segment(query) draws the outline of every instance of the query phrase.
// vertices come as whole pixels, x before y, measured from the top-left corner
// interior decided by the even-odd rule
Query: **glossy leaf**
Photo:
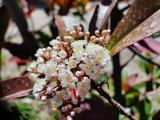
[[[115,42],[113,47],[112,45],[112,48],[110,48],[112,56],[113,55],[117,53],[128,46],[145,38],[148,37],[157,32],[160,31],[160,20],[159,22],[160,16],[160,10],[159,10],[156,12],[142,23],[139,25],[132,31],[128,34],[122,39],[119,40],[119,42],[118,40],[116,44]],[[111,40],[115,40],[113,39],[111,38]],[[111,45],[110,43],[109,45]]]
[[[30,95],[31,90],[32,92],[33,82],[27,77],[29,76],[21,76],[23,77],[19,77],[3,81],[0,82],[0,100],[4,100],[13,99],[18,97],[22,97],[25,96]]]
[[[160,79],[160,68],[156,67],[153,72],[154,77],[158,79]]]
[[[116,47],[114,46],[120,42],[118,41],[122,41],[123,38],[135,28],[141,23],[154,13],[160,8],[160,1],[158,0],[136,0],[134,3],[129,9],[127,13],[118,25],[117,27],[111,36],[111,38],[108,43],[108,49],[110,49],[110,50],[114,47]]]
[[[155,38],[150,37],[148,38],[147,38],[139,42],[139,44],[147,49],[147,50],[159,55],[160,53],[160,42],[155,40],[153,39]]]
[[[126,100],[126,104],[127,106],[131,106],[137,102],[140,94],[139,91],[133,89],[129,91],[125,96]]]

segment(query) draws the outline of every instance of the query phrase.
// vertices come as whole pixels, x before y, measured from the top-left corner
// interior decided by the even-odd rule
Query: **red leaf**
[[[14,57],[11,57],[10,61],[13,61],[17,63],[18,64],[25,64],[29,62],[31,62],[31,60],[18,58],[19,57],[12,56]]]
[[[160,6],[160,1],[158,0],[136,0],[133,4],[129,9],[127,13],[123,18],[116,28],[115,30],[111,36],[111,38],[108,43],[108,49],[112,50],[114,46],[115,48],[115,45],[119,43],[123,38],[137,27],[141,23],[146,20],[146,19],[157,11],[159,10]],[[157,21],[158,23],[158,20]]]
[[[139,25],[123,38],[117,41],[117,43],[113,42],[115,43],[113,47],[112,45],[111,54],[113,55],[117,53],[123,49],[139,41],[144,39],[145,38],[146,38],[159,31],[160,31],[160,20],[159,22],[160,16],[160,10],[159,10],[152,15]],[[114,39],[110,39],[111,41]]]
[[[30,92],[32,91],[33,83],[28,77],[29,76],[23,76],[21,77],[13,78],[8,80],[2,81],[0,83],[0,98],[1,100],[5,100],[14,99],[14,98],[26,96],[31,94]]]
[[[140,40],[140,44],[149,50],[150,51],[155,53],[156,54],[160,54],[160,42],[153,39],[153,38],[150,37],[145,39],[141,42]],[[141,44],[141,43],[142,43],[143,44]]]
[[[149,52],[147,48],[146,48],[140,44],[138,43],[136,43],[133,45],[138,51],[143,52]]]

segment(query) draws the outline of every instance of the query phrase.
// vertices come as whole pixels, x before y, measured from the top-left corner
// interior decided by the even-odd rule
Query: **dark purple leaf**
[[[118,42],[117,40],[117,43],[113,43],[116,45],[112,46],[111,53],[113,55],[117,53],[123,49],[136,42],[148,37],[157,32],[160,31],[160,10],[159,10],[156,12],[151,16],[139,25],[128,34],[122,39],[121,38]],[[112,41],[113,39],[111,38],[110,40]],[[111,45],[110,43],[109,45]]]
[[[96,29],[97,29],[96,24],[97,19],[98,15],[98,13],[99,5],[97,5],[94,12],[90,22],[89,25],[89,30],[92,35],[93,35]]]
[[[136,0],[133,4],[129,9],[127,13],[118,25],[117,27],[111,36],[111,38],[109,42],[108,43],[108,49],[110,49],[110,50],[117,44],[130,32],[134,29],[141,23],[154,13],[160,8],[160,0]]]
[[[147,48],[144,47],[138,43],[136,43],[133,45],[140,53],[143,52],[149,52]]]
[[[27,77],[29,76],[23,76],[21,77],[13,78],[8,80],[2,81],[0,83],[0,100],[7,100],[16,98],[25,96],[30,95],[32,90],[33,84],[33,82]]]
[[[139,42],[140,45],[147,49],[147,50],[159,55],[160,53],[160,42],[155,40],[153,40],[155,39],[150,37],[148,38],[147,38]]]
[[[89,25],[89,30],[92,36],[94,34],[95,30],[106,29],[108,28],[108,23],[109,17],[114,7],[117,2],[117,0],[112,0],[112,2],[107,3],[104,1],[103,1],[97,5],[94,12],[90,22]]]

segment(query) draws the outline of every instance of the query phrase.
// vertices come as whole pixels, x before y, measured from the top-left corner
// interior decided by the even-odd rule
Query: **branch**
[[[145,60],[148,61],[148,62],[153,64],[160,68],[160,64],[157,63],[148,58],[147,58],[141,54],[132,47],[128,47],[132,52],[140,57]]]
[[[107,93],[99,86],[93,81],[91,81],[92,88],[96,90],[100,95],[107,99],[110,104],[118,111],[120,111],[118,112],[125,116],[131,120],[136,120],[136,118],[131,114],[125,111],[124,107],[122,106],[116,101]]]
[[[135,54],[134,54],[125,62],[127,63],[124,63],[121,67],[122,70],[135,56]]]

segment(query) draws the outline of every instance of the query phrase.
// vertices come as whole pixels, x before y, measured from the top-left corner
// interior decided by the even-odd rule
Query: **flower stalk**
[[[136,118],[130,113],[125,110],[125,108],[116,101],[106,92],[98,85],[93,81],[91,81],[91,85],[92,89],[94,89],[102,96],[106,99],[107,99],[110,104],[121,114],[125,116],[131,120],[136,120]]]

